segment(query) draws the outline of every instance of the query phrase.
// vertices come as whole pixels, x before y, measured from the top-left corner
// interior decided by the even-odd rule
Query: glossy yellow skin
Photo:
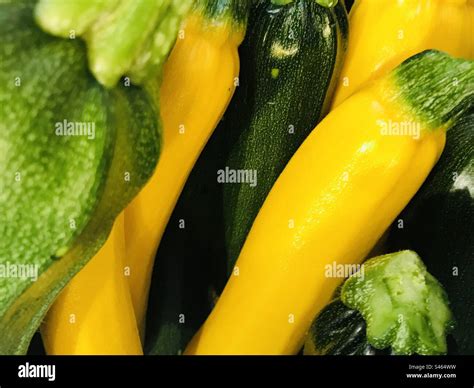
[[[436,49],[447,53],[453,56],[474,59],[474,0],[356,0],[350,14],[349,27],[349,41],[347,54],[333,101],[333,107],[337,106],[361,87],[366,81],[382,76],[413,55],[428,49]]]
[[[326,265],[360,263],[419,188],[440,156],[445,145],[445,129],[441,128],[431,131],[421,125],[422,136],[416,141],[413,137],[383,135],[379,120],[400,122],[418,120],[407,113],[405,104],[396,103],[388,97],[395,89],[390,78],[385,78],[351,97],[327,116],[310,135],[293,157],[272,189],[256,219],[237,262],[239,276],[232,275],[213,311],[187,348],[186,354],[295,354],[301,348],[304,338],[313,318],[330,299],[341,278],[326,277]]]
[[[125,268],[124,223],[122,214],[117,219],[107,241],[96,255],[68,284],[57,299],[48,313],[41,329],[43,340],[47,354],[54,355],[139,355],[143,354],[129,289]]]
[[[162,235],[187,178],[200,153],[220,120],[235,90],[235,83],[239,73],[239,61],[237,49],[243,38],[243,32],[235,31],[235,27],[224,23],[213,25],[201,15],[193,15],[188,18],[184,27],[184,36],[180,36],[164,68],[164,76],[160,94],[160,105],[164,131],[164,141],[162,153],[155,173],[147,185],[125,211],[126,227],[126,245],[127,259],[131,269],[130,286],[137,319],[142,333],[144,328],[144,321],[154,257]]]

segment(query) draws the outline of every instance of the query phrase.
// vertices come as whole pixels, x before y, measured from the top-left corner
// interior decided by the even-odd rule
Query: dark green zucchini
[[[340,1],[333,9],[322,6],[315,1],[295,0],[285,5],[277,5],[270,1],[260,1],[252,12],[246,39],[240,49],[241,63],[240,86],[226,114],[225,121],[217,131],[222,132],[224,147],[228,153],[218,171],[228,171],[227,180],[222,180],[225,232],[228,260],[227,273],[231,272],[250,228],[259,210],[275,181],[289,160],[303,141],[327,112],[345,52],[348,28],[347,15],[344,5]],[[232,173],[245,177],[253,177],[253,181],[232,180]]]
[[[458,354],[474,354],[474,237],[473,233],[474,227],[474,108],[470,113],[461,118],[447,133],[447,143],[442,157],[420,190],[390,229],[386,250],[412,249],[419,253],[429,270],[443,285],[449,296],[453,312],[457,322],[453,335]]]

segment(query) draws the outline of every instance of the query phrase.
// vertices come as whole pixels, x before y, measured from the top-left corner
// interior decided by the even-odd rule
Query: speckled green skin
[[[2,86],[0,97],[0,264],[36,264],[40,268],[38,281],[8,277],[0,277],[0,354],[20,354],[25,352],[32,336],[51,303],[65,284],[97,251],[105,240],[117,215],[147,181],[156,166],[160,147],[160,133],[155,106],[145,91],[134,87],[124,87],[108,90],[102,87],[88,71],[85,47],[81,41],[54,38],[40,31],[34,23],[32,1],[0,5],[0,82]],[[89,139],[85,136],[56,136],[55,124],[64,120],[71,122],[87,122],[95,124],[95,139]]]
[[[474,61],[465,59],[454,58],[445,53],[433,50],[428,50],[409,58],[393,71],[392,75],[398,87],[394,92],[394,98],[400,98],[404,100],[409,110],[428,127],[436,129],[454,120],[474,105]]]
[[[260,1],[251,13],[247,35],[240,49],[241,61],[240,84],[221,124],[216,131],[216,136],[222,136],[224,159],[218,169],[227,167],[237,170],[257,170],[258,183],[255,187],[245,184],[232,184],[222,185],[227,254],[227,270],[230,275],[248,233],[259,210],[277,178],[300,145],[328,111],[329,105],[345,54],[348,30],[346,10],[342,4],[330,9],[323,7],[312,1],[296,0],[290,4],[281,6],[274,5],[269,1]]]
[[[54,35],[69,38],[72,31],[87,42],[90,69],[100,83],[108,87],[113,87],[122,76],[129,76],[133,84],[142,84],[157,75],[162,67],[175,41],[182,18],[186,15],[192,4],[193,0],[111,0],[103,2],[88,0],[65,1],[61,0],[40,0],[35,10],[37,23],[46,31]]]

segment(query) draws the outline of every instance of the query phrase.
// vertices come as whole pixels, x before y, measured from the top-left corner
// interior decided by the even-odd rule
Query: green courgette
[[[472,284],[474,277],[474,203],[474,108],[464,116],[448,131],[446,147],[440,160],[418,193],[391,227],[385,250],[413,249],[421,255],[429,271],[442,283],[450,298],[452,311],[456,319],[456,324],[453,334],[453,353],[474,355],[474,288]]]
[[[0,147],[0,354],[20,354],[26,352],[31,339],[52,302],[71,277],[80,270],[98,250],[107,238],[115,218],[146,182],[156,166],[161,144],[159,119],[154,100],[145,90],[132,86],[106,89],[97,82],[88,69],[86,48],[82,41],[56,38],[42,32],[35,23],[33,15],[34,0],[0,3]]]
[[[278,6],[276,1],[260,1],[251,14],[247,37],[240,49],[242,63],[240,85],[226,113],[225,120],[217,131],[222,134],[224,147],[227,153],[219,169],[225,173],[221,182],[223,186],[224,226],[228,260],[227,272],[230,274],[252,224],[271,187],[291,157],[303,141],[327,112],[345,52],[348,29],[347,14],[342,2],[331,8],[320,5],[316,1],[294,0]],[[238,178],[233,181],[232,174]]]

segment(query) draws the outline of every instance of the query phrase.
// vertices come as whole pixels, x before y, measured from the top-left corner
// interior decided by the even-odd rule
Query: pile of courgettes
[[[29,0],[0,2],[0,162],[0,354],[25,354],[36,331],[40,332],[46,354],[300,354],[423,354],[474,354],[474,306],[471,226],[473,201],[474,45],[471,38],[474,5],[471,1],[267,0],[138,0],[92,1]]]

